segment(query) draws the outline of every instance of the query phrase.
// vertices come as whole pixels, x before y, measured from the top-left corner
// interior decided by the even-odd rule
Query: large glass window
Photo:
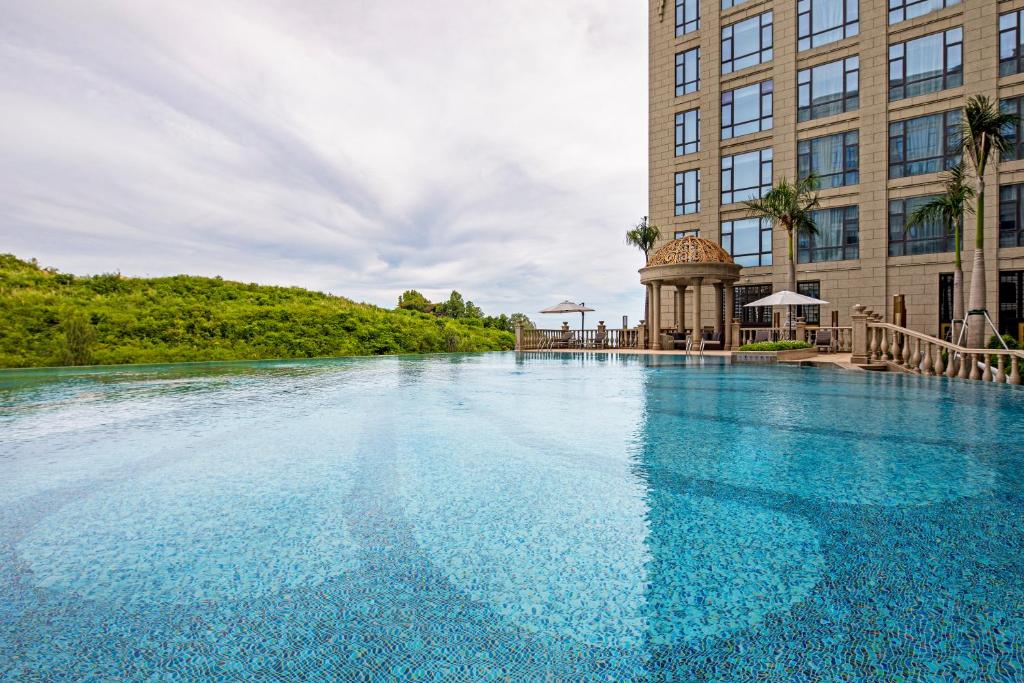
[[[859,107],[859,56],[847,58],[798,71],[798,121],[804,121],[855,110]]]
[[[896,100],[955,87],[962,85],[962,29],[958,27],[889,46],[889,100]]]
[[[928,221],[909,230],[905,229],[909,217],[917,208],[932,200],[935,196],[920,196],[889,201],[888,234],[889,247],[888,252],[889,256],[899,256],[945,252],[952,251],[954,240],[940,220]]]
[[[772,325],[772,307],[747,307],[746,304],[756,301],[772,294],[772,285],[768,284],[760,285],[746,285],[734,287],[734,304],[733,319],[739,321],[742,327],[768,327]]]
[[[722,74],[729,73],[771,60],[773,43],[772,26],[772,12],[766,12],[737,23],[726,26],[722,29],[721,51],[722,55]]]
[[[820,325],[820,305],[796,306],[796,316],[804,318],[805,323],[812,325]],[[820,285],[820,281],[799,281],[797,284],[797,293],[817,299],[821,299]]]
[[[675,216],[699,212],[699,169],[675,173]]]
[[[1024,184],[1001,185],[999,192],[999,247],[1011,247],[1024,246],[1024,200]]]
[[[681,156],[699,151],[700,142],[699,125],[699,109],[692,109],[675,115],[675,156]]]
[[[921,16],[934,11],[959,4],[961,0],[889,0],[889,24],[895,24]]]
[[[1008,161],[1024,159],[1024,123],[1020,118],[1024,113],[1024,96],[1000,100],[1000,108],[1003,112],[1011,114],[1017,118],[1015,122],[1009,125],[1004,132],[1010,144],[1010,148],[1005,152],[1001,154],[1001,161]]]
[[[822,189],[857,184],[859,180],[859,131],[847,132],[798,141],[798,176],[804,179],[812,173],[817,175]]]
[[[722,105],[721,116],[722,123],[721,138],[727,139],[772,128],[773,86],[771,79],[756,84],[723,92],[721,98]]]
[[[806,50],[857,35],[859,31],[859,0],[798,0],[798,51]]]
[[[687,230],[680,230],[674,231],[674,239],[680,239],[686,237],[699,237],[700,233],[699,229],[689,229]]]
[[[699,0],[676,0],[675,4],[676,36],[678,37],[699,29]]]
[[[675,93],[677,97],[689,93],[696,92],[699,88],[699,48],[694,48],[689,50],[676,54],[675,65]]]
[[[1003,76],[1018,73],[1024,71],[1024,10],[1021,10],[999,15],[999,74]]]
[[[797,251],[798,263],[846,260],[859,259],[859,210],[857,205],[819,210],[811,213],[817,228],[817,234],[813,235],[802,233],[797,236]]]
[[[754,218],[738,220],[726,221],[721,224],[721,241],[723,249],[731,255],[735,263],[743,267],[772,266],[772,229],[769,220]]]
[[[768,148],[747,153],[722,157],[721,181],[722,187],[722,204],[728,204],[760,197],[770,190],[772,181],[772,149]]]
[[[889,178],[896,178],[938,172],[952,168],[959,162],[960,156],[957,150],[957,144],[960,134],[960,114],[959,109],[947,112],[929,115],[891,123],[889,127]]]
[[[1019,342],[1024,342],[1024,290],[1024,271],[1000,271],[998,296],[999,310],[998,319],[999,331],[1001,335],[1009,334],[1017,338]]]
[[[749,0],[721,0],[721,9],[725,10],[741,4]]]

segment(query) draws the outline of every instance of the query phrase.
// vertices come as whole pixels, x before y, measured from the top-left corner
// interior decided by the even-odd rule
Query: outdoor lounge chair
[[[560,335],[560,336],[553,339],[552,342],[552,348],[569,348],[575,345],[573,330],[567,330]]]
[[[814,344],[819,352],[827,352],[831,351],[832,345],[832,339],[831,330],[827,329],[818,329],[815,333],[815,339]]]
[[[596,332],[592,342],[592,348],[605,348],[606,344],[606,332]]]
[[[754,336],[753,343],[767,342],[771,341],[770,334],[770,330],[756,330]]]
[[[721,350],[723,346],[721,332],[715,332],[705,331],[702,336],[701,343],[701,350]]]
[[[676,332],[672,334],[673,343],[672,346],[673,349],[686,349],[687,345],[688,335],[685,331],[681,332]]]

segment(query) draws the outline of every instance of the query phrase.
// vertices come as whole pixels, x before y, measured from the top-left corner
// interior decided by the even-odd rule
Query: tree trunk
[[[983,178],[983,170],[978,175],[978,187],[976,217],[976,238],[972,272],[969,311],[979,311],[985,309],[987,299],[984,245],[984,216],[985,184]],[[978,314],[968,316],[968,347],[973,348],[984,348],[985,327],[986,323],[983,315]]]
[[[788,252],[788,284],[787,288],[789,291],[796,292],[796,263],[794,243],[794,230],[791,228],[787,228]]]

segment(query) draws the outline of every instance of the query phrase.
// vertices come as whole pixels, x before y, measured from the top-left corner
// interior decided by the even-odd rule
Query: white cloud
[[[646,206],[646,14],[643,7],[617,0],[523,0],[501,3],[445,0],[374,3],[323,1],[73,2],[0,2],[0,105],[5,124],[0,130],[0,248],[69,271],[156,275],[186,272],[245,280],[306,286],[390,306],[403,289],[415,287],[436,298],[455,287],[491,312],[535,311],[566,295],[585,300],[609,321],[640,313],[639,256],[623,244],[623,233]]]

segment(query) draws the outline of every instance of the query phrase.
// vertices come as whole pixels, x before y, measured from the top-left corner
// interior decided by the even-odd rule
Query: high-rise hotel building
[[[908,327],[938,336],[952,316],[953,237],[936,224],[905,232],[904,221],[914,208],[942,189],[940,173],[958,160],[953,144],[961,110],[968,96],[986,93],[1011,111],[1024,113],[1024,0],[649,0],[650,69],[649,215],[662,230],[663,241],[693,233],[722,245],[744,269],[734,292],[734,316],[746,327],[771,324],[771,312],[742,305],[787,286],[786,233],[750,217],[741,201],[764,194],[775,181],[815,172],[821,180],[821,210],[815,215],[819,234],[798,240],[798,291],[829,301],[831,305],[800,311],[809,324],[829,324],[835,311],[842,326],[848,324],[851,305],[858,303],[891,315],[894,295],[904,295]],[[1002,332],[1024,337],[1024,137],[1018,127],[1013,151],[992,163],[986,179],[986,255],[989,310]],[[969,294],[975,227],[969,216],[964,231],[965,290]],[[661,320],[674,320],[673,297],[663,295]],[[703,308],[711,311],[712,296],[706,292]]]

